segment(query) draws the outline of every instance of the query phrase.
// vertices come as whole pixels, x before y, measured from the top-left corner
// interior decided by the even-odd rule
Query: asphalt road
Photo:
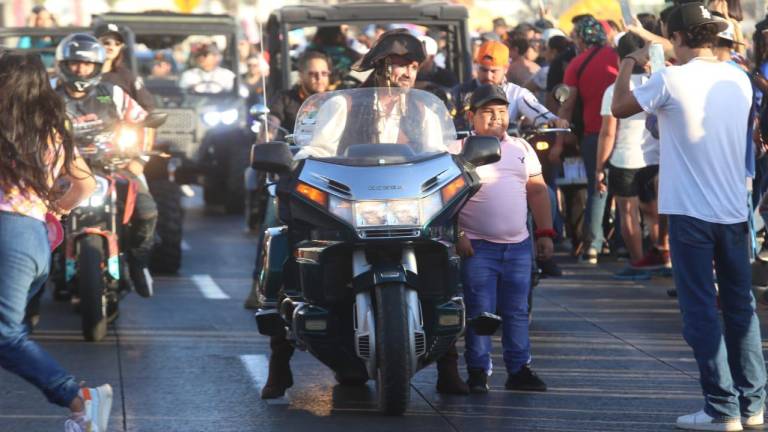
[[[666,296],[671,279],[656,278],[650,283],[617,282],[610,279],[611,266],[589,267],[564,259],[565,277],[546,280],[536,290],[534,320],[531,327],[535,371],[550,385],[547,393],[507,392],[503,387],[506,377],[499,349],[495,351],[490,394],[448,398],[435,392],[436,369],[430,366],[413,379],[411,407],[405,417],[383,417],[376,412],[374,383],[362,388],[337,387],[330,371],[305,352],[297,352],[292,363],[296,384],[284,399],[267,403],[258,396],[267,376],[268,339],[259,335],[251,313],[241,306],[250,288],[255,238],[244,233],[241,217],[208,214],[194,201],[188,209],[183,270],[177,277],[156,278],[156,297],[144,300],[132,293],[121,305],[121,315],[102,343],[85,343],[80,336],[79,319],[66,305],[45,297],[40,327],[34,337],[76,376],[94,386],[109,381],[116,391],[109,431],[327,431],[347,430],[384,431],[661,431],[672,430],[675,418],[702,408],[695,363],[680,334],[680,321],[676,301]],[[61,431],[66,412],[49,404],[37,390],[16,377],[0,369],[0,431]]]

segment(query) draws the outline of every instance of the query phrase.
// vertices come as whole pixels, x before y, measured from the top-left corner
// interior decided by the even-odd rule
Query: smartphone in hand
[[[620,5],[623,19],[626,25],[631,25],[634,21],[634,16],[632,13],[630,5],[628,0],[619,0]]]
[[[664,50],[662,45],[658,43],[652,43],[649,49],[649,56],[651,69],[651,73],[655,73],[662,70],[666,67],[665,59]]]

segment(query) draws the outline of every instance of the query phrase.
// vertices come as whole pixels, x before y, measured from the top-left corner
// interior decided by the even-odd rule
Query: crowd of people
[[[758,23],[750,43],[741,30],[742,16],[738,0],[712,0],[708,4],[679,0],[656,15],[644,13],[624,24],[600,19],[599,13],[575,16],[570,34],[555,27],[555,19],[543,10],[538,20],[510,28],[503,19],[493,20],[493,31],[479,35],[472,51],[473,75],[461,83],[445,63],[445,45],[439,35],[375,26],[372,33],[349,37],[343,26],[320,28],[297,59],[297,84],[267,97],[263,92],[269,75],[267,47],[237,46],[241,64],[236,72],[222,68],[216,44],[201,46],[192,54],[197,65],[180,75],[181,88],[217,85],[225,89],[236,73],[243,76],[250,103],[268,103],[272,128],[292,132],[300,105],[310,96],[346,86],[420,88],[436,93],[447,105],[458,131],[498,137],[501,147],[501,161],[478,169],[483,186],[459,214],[456,252],[462,259],[462,280],[468,316],[498,312],[503,319],[502,342],[509,390],[546,391],[546,383],[533,371],[528,314],[532,259],[546,276],[562,275],[552,258],[555,242],[570,238],[572,254],[587,264],[597,264],[607,253],[628,258],[626,267],[613,275],[618,280],[644,280],[671,268],[683,319],[683,335],[695,354],[705,399],[704,409],[676,420],[682,429],[736,431],[763,424],[766,375],[750,274],[752,215],[768,185],[768,166],[764,144],[768,130],[763,93],[768,90],[768,18]],[[155,105],[140,80],[122,65],[123,31],[117,26],[107,24],[91,35],[76,35],[72,47],[57,51],[58,84],[51,89],[44,62],[35,54],[4,53],[0,58],[0,90],[18,102],[1,107],[0,162],[0,365],[38,386],[52,402],[71,409],[67,431],[105,430],[111,398],[111,387],[83,388],[29,337],[23,321],[27,300],[38,291],[47,277],[50,258],[44,221],[47,210],[64,215],[95,189],[91,175],[74,145],[68,124],[88,123],[103,118],[140,122]],[[466,340],[467,381],[459,376],[456,346],[438,363],[438,391],[453,394],[485,393],[491,371],[491,339],[468,330]],[[151,296],[147,256],[158,211],[146,190],[134,224],[136,242],[130,252],[131,276]],[[285,335],[271,337],[270,373],[261,397],[278,398],[294,383],[289,364],[293,349]],[[573,130],[556,136],[544,152],[510,133],[510,123]],[[563,163],[575,160],[583,166],[584,179],[564,176]],[[56,25],[46,10],[36,8],[34,25]],[[141,177],[142,162],[136,159],[125,166],[126,174]],[[65,178],[71,186],[64,195],[54,193],[54,180]],[[258,307],[257,295],[250,297],[245,307]],[[460,152],[462,141],[447,151]],[[96,102],[109,98],[108,108]]]

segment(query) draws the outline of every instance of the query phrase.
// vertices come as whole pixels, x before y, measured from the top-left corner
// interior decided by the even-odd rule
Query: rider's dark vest
[[[56,88],[57,93],[62,97],[65,102],[66,110],[68,116],[73,123],[74,132],[76,140],[78,136],[87,135],[93,135],[114,130],[120,118],[120,116],[113,98],[115,85],[103,82],[91,88],[87,95],[79,99],[75,99],[68,95],[61,84]],[[93,120],[82,121],[82,119],[93,116]]]
[[[376,127],[377,123],[375,116],[376,110],[371,109],[375,102],[373,92],[369,97],[348,99],[349,113],[354,113],[349,116],[348,120],[354,117],[356,121],[352,122],[347,122],[337,151],[337,155],[343,155],[349,146],[359,144],[378,144],[378,139]],[[425,107],[416,103],[413,98],[406,96],[406,115],[401,117],[400,130],[416,153],[420,152],[423,144],[419,138],[409,135],[424,128],[424,111]]]

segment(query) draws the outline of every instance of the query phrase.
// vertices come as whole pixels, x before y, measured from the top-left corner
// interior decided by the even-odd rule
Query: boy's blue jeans
[[[683,337],[692,348],[700,371],[700,381],[705,398],[705,413],[716,418],[733,418],[757,414],[764,407],[766,375],[759,324],[751,287],[751,272],[748,251],[748,228],[746,223],[728,224],[711,223],[688,216],[670,215],[669,220],[670,244],[676,289],[683,320]],[[718,294],[711,269],[714,261],[723,321],[722,327],[718,310]]]
[[[530,238],[515,244],[502,244],[479,240],[471,240],[474,256],[463,259],[461,269],[465,303],[468,318],[473,318],[484,312],[497,313],[503,318],[502,330],[503,357],[508,373],[513,374],[517,372],[531,360],[529,333],[528,306],[528,296],[531,284],[532,246]],[[469,327],[466,334],[466,348],[465,357],[468,369],[482,369],[489,373],[492,369],[491,356],[491,337],[478,335]]]
[[[0,367],[17,375],[34,385],[43,392],[50,402],[67,408],[78,394],[79,387],[75,380],[46,352],[35,342],[28,338],[28,329],[23,323],[27,302],[43,285],[48,277],[50,258],[50,252],[45,224],[35,219],[14,213],[0,212]]]

